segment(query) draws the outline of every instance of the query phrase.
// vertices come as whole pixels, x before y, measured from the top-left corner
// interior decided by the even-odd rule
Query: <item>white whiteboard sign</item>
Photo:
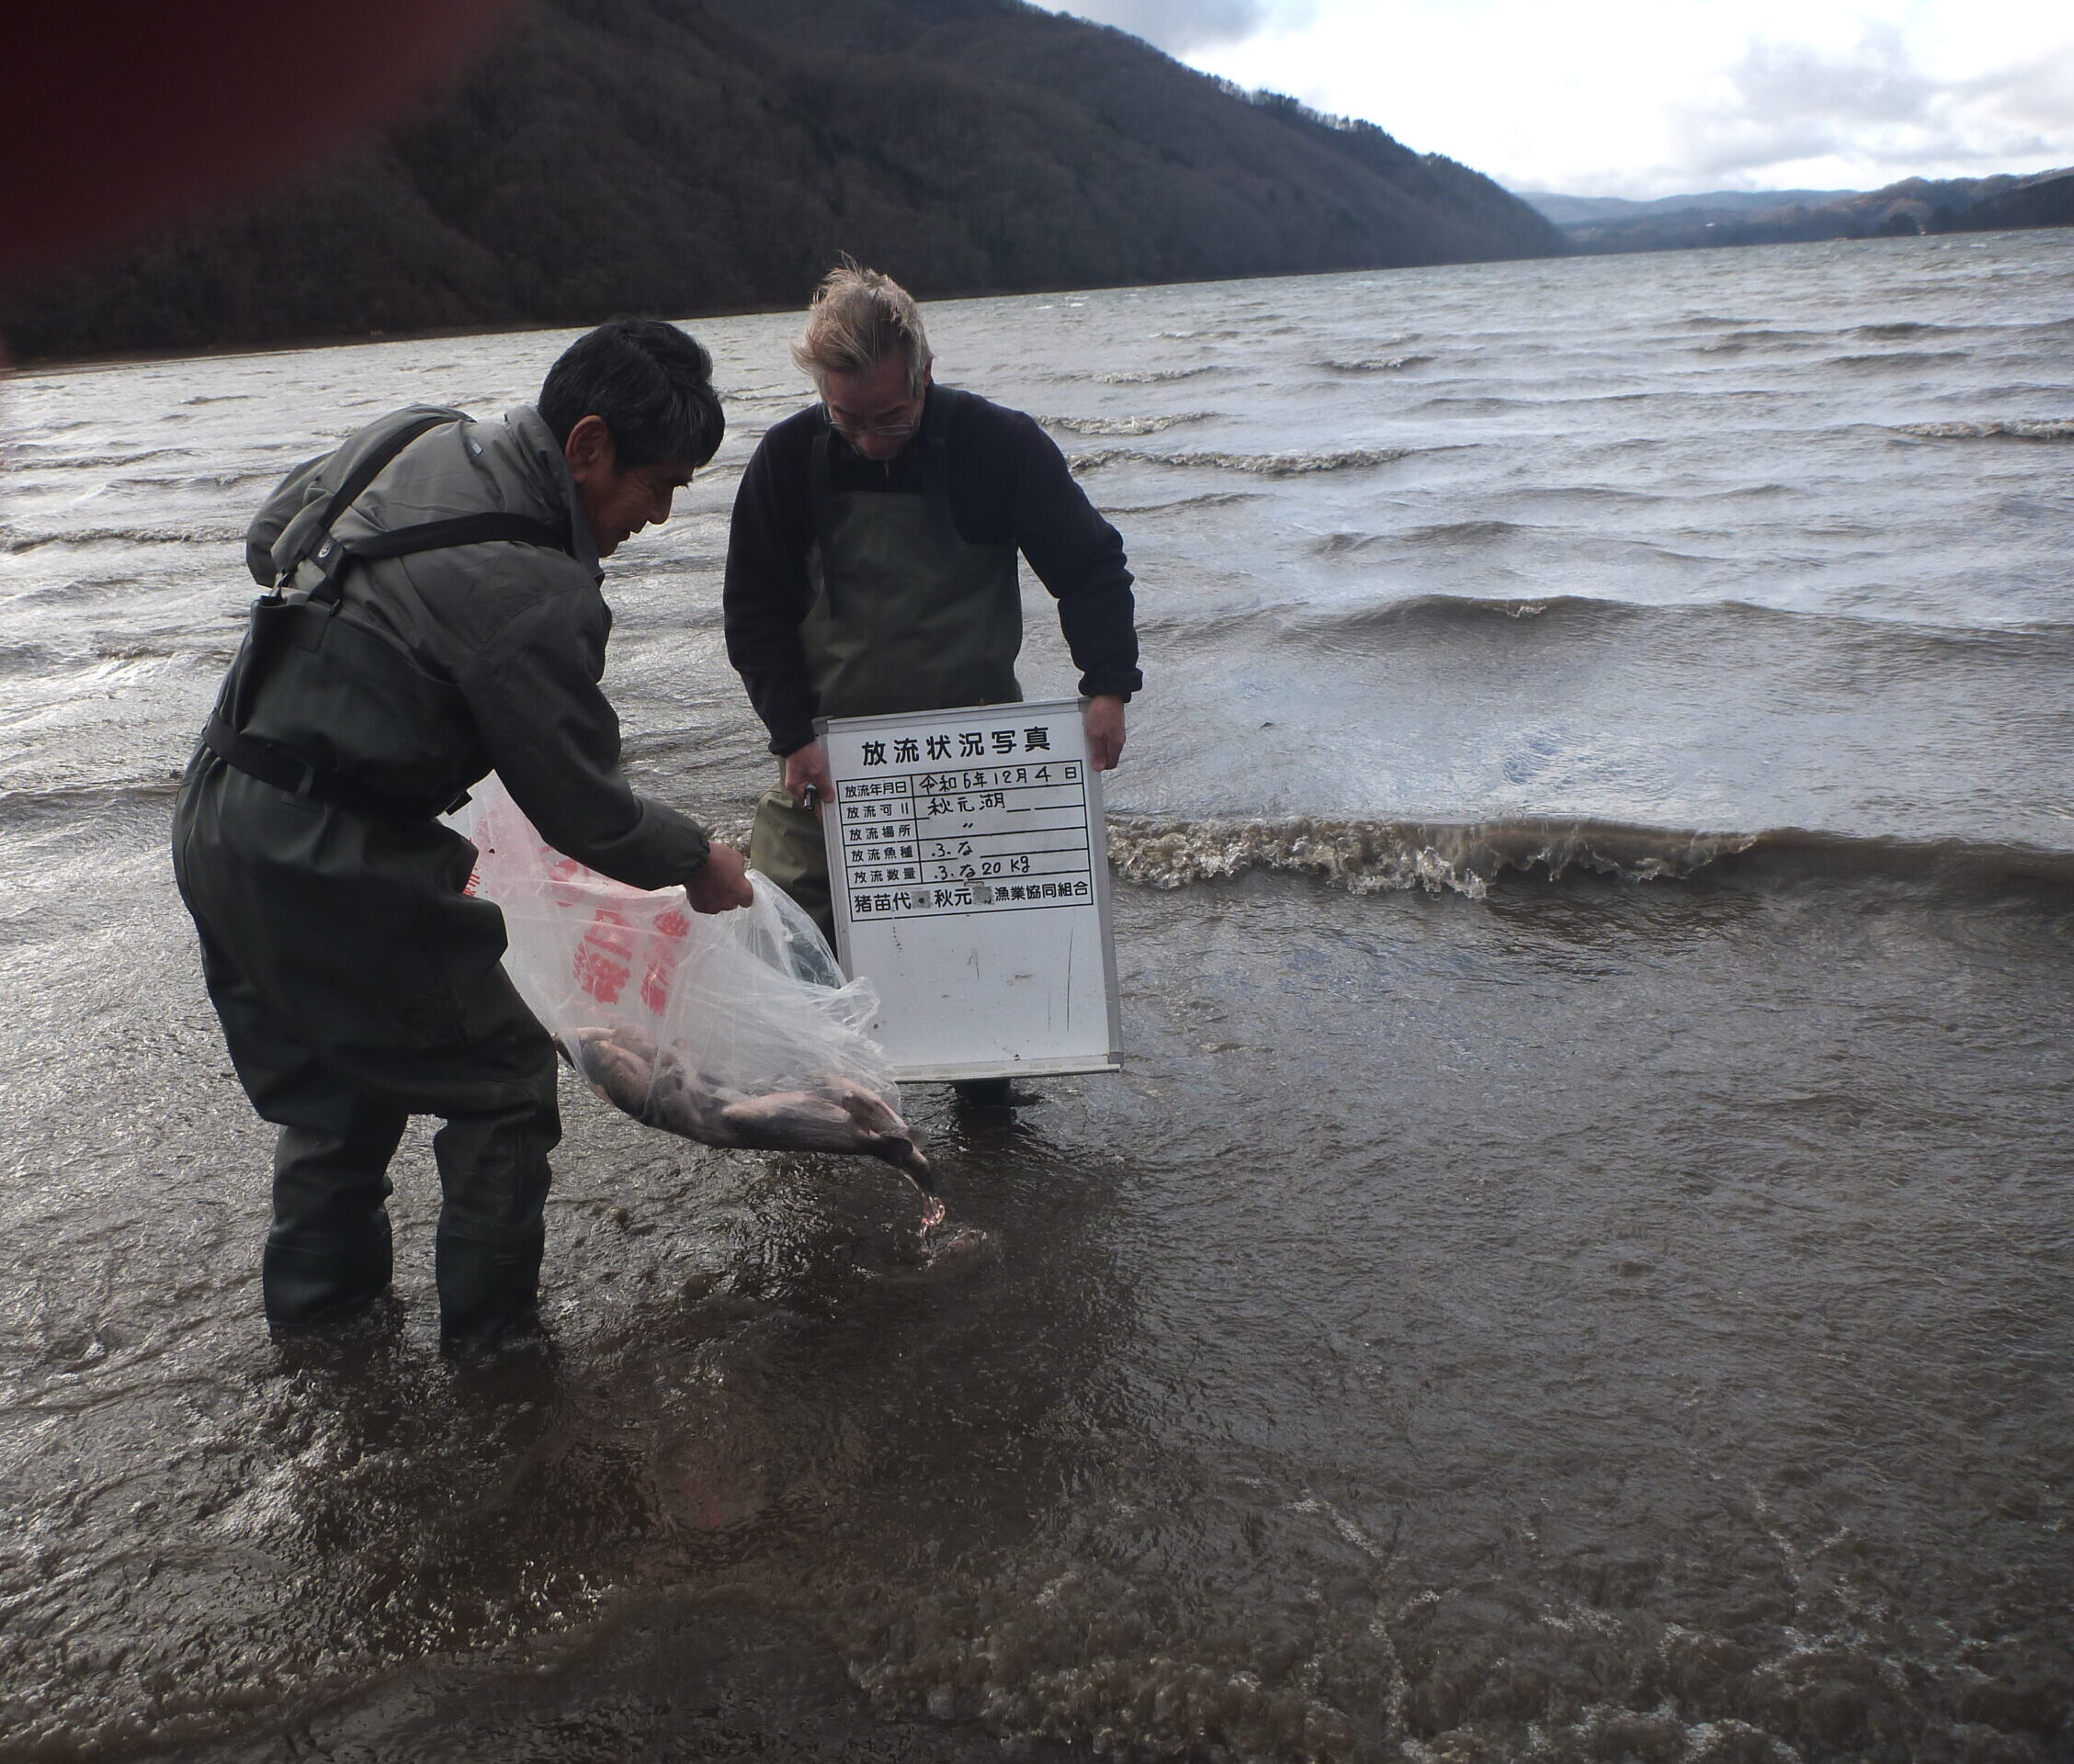
[[[1064,700],[819,721],[835,792],[822,809],[839,954],[848,975],[869,977],[881,995],[881,1013],[870,1031],[887,1047],[899,1079],[922,1080],[1118,1069],[1120,1035],[1099,776],[1088,764],[1080,701]]]

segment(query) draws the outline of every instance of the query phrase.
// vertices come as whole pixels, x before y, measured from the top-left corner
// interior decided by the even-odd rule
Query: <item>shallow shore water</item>
[[[527,396],[561,337],[500,337],[24,375],[6,387],[0,642],[0,1032],[13,1054],[0,1108],[0,1759],[1206,1758],[2049,1761],[2074,1746],[2074,502],[2071,235],[1446,269],[946,305],[935,317],[946,377],[1048,416],[1139,569],[1150,685],[1110,797],[1127,1071],[1046,1081],[1011,1122],[912,1088],[959,1245],[929,1259],[912,1190],[880,1165],[708,1151],[644,1131],[571,1084],[550,1217],[549,1351],[458,1366],[435,1351],[427,1136],[415,1127],[397,1165],[398,1297],[389,1315],[325,1339],[270,1344],[256,1303],[267,1137],[232,1082],[163,851],[171,787],[245,605],[236,537],[278,471],[372,412],[420,396],[490,410]],[[735,432],[678,519],[614,560],[612,687],[643,786],[738,828],[770,764],[720,650],[717,576],[734,470],[793,394],[776,317],[708,323]],[[1071,684],[1034,583],[1028,690]]]

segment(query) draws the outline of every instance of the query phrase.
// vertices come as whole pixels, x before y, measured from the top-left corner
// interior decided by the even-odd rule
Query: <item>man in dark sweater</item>
[[[784,888],[833,936],[833,906],[815,803],[832,786],[812,719],[1013,702],[1023,695],[1014,670],[1022,638],[1018,552],[1058,602],[1061,628],[1081,676],[1089,752],[1097,770],[1116,766],[1125,743],[1125,703],[1140,685],[1131,582],[1119,536],[1090,504],[1057,447],[1031,417],[933,382],[929,347],[914,301],[890,278],[846,263],[822,283],[793,357],[822,398],[765,435],[744,473],[734,507],[723,592],[728,650],[783,763],[780,781],[759,800],[750,861]]]

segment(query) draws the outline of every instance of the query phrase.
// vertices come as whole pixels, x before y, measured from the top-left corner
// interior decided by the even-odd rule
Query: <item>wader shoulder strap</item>
[[[234,684],[204,729],[203,744],[234,768],[290,793],[328,801],[360,812],[393,819],[426,820],[468,800],[465,795],[450,803],[400,797],[373,788],[301,757],[290,750],[244,732],[256,691],[282,643],[293,639],[313,649],[322,642],[323,628],[338,605],[343,576],[348,565],[480,543],[517,542],[573,554],[569,530],[525,516],[492,512],[453,517],[341,541],[324,530],[410,439],[448,418],[433,418],[405,433],[400,441],[355,470],[326,510],[323,540],[308,556],[323,573],[306,600],[288,601],[279,589],[254,603],[244,653],[234,672]]]
[[[815,541],[820,550],[824,581],[832,562],[833,525],[831,450],[832,426],[824,422],[812,442],[810,454],[809,478],[810,515]]]
[[[329,536],[330,528],[372,481],[405,447],[433,428],[454,421],[453,417],[429,412],[398,430],[388,441],[363,458],[332,495],[322,517],[312,533],[312,543]],[[310,554],[308,546],[283,571],[277,573],[276,587],[285,587],[302,560]]]
[[[932,388],[925,412],[923,432],[924,499],[930,525],[939,541],[949,547],[958,542],[950,497],[948,443],[954,401],[960,395],[948,388]]]
[[[338,605],[344,574],[353,562],[384,560],[471,544],[503,541],[522,543],[573,554],[568,530],[521,515],[485,512],[346,539],[326,537],[309,557],[322,573],[306,596],[291,600],[278,587],[253,603],[244,653],[233,673],[234,687],[228,711],[231,726],[242,729],[249,720],[254,698],[282,644],[291,639],[312,650],[321,646],[326,623]]]
[[[520,515],[487,512],[420,524],[386,532],[343,539],[328,536],[309,556],[323,572],[323,581],[311,590],[311,602],[334,603],[338,599],[340,579],[349,563],[391,559],[427,551],[495,541],[517,542],[573,554],[569,529]]]
[[[814,544],[817,548],[821,572],[821,594],[831,614],[843,601],[839,591],[837,563],[833,541],[834,525],[831,453],[832,425],[824,422],[810,447],[809,467],[809,496]]]

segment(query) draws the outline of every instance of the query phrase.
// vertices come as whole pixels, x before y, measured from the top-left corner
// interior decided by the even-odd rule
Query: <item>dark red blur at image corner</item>
[[[359,0],[316,9],[267,0],[186,0],[183,5],[142,7],[128,0],[59,5],[29,1],[9,8],[6,53],[0,57],[0,163],[28,171],[0,183],[0,277],[17,280],[123,243],[263,187],[374,129],[490,45],[499,23],[516,10],[511,0]]]

